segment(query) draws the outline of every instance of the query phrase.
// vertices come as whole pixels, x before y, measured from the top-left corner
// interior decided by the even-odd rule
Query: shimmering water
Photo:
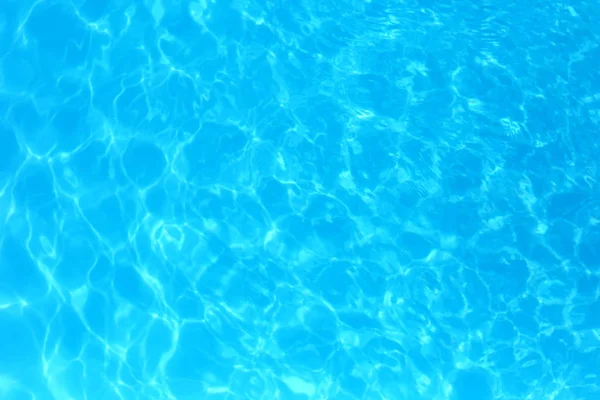
[[[4,400],[221,399],[312,399],[585,400],[600,398],[600,12],[598,2],[371,0],[0,0],[0,398]]]

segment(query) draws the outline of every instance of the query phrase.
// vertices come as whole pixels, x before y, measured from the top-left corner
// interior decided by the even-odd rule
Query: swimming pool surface
[[[600,400],[600,5],[597,1],[261,0],[0,0],[0,400],[202,400],[206,399],[461,400]]]

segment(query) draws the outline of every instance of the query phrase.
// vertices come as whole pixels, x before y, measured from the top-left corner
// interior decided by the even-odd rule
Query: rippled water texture
[[[600,4],[596,1],[569,2],[498,0],[469,1],[389,0],[0,0],[0,398],[4,400],[222,399],[457,400],[591,400],[600,398],[600,155]]]

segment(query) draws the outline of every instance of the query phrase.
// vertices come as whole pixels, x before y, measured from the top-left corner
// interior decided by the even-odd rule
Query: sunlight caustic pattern
[[[0,398],[9,400],[218,399],[313,399],[584,400],[600,398],[600,192],[599,187],[600,133],[600,7],[593,1],[557,2],[385,0],[1,0],[0,5]]]

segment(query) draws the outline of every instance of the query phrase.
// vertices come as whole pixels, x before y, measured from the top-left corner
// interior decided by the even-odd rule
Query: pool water
[[[599,2],[371,0],[2,0],[0,4],[0,398],[4,400],[223,399],[314,399],[583,400],[600,398],[600,6]]]

